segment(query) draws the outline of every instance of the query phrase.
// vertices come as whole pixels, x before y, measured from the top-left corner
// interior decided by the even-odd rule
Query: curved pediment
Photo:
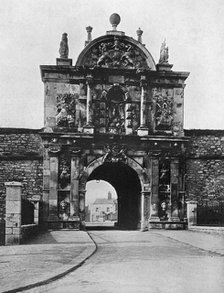
[[[145,69],[156,70],[155,63],[151,55],[147,49],[139,42],[131,38],[126,36],[110,35],[106,35],[98,38],[89,43],[80,54],[76,63],[76,66],[95,67],[111,68],[130,69]]]

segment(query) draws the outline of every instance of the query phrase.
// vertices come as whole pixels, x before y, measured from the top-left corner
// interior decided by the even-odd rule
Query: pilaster
[[[76,152],[71,154],[71,181],[70,200],[70,220],[80,221],[79,220],[79,183],[80,163],[80,159],[79,152]]]
[[[171,158],[170,167],[170,173],[171,191],[171,221],[178,221],[180,220],[179,217],[178,200],[179,190],[179,158]]]
[[[148,209],[149,197],[150,195],[149,191],[142,191],[141,194],[141,231],[144,231],[148,229]]]
[[[152,156],[151,159],[151,175],[152,173],[151,180],[151,193],[150,212],[150,221],[159,221],[158,213],[159,195],[159,158],[155,156]]]
[[[146,83],[146,78],[145,76],[141,76],[141,92],[140,109],[140,126],[137,130],[137,134],[140,136],[143,136],[148,135],[148,127],[146,125],[146,97],[145,93]]]
[[[94,132],[94,128],[92,118],[93,114],[92,103],[92,90],[93,76],[91,75],[89,75],[86,77],[87,81],[87,92],[86,109],[86,124],[83,129],[84,133],[93,134]]]
[[[52,221],[57,220],[58,220],[58,189],[57,191],[58,185],[58,155],[54,153],[51,153],[49,158],[50,168],[49,190],[49,211],[48,220]]]

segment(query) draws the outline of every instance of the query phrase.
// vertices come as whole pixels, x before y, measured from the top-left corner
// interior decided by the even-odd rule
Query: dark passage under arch
[[[97,168],[89,175],[88,181],[93,180],[104,180],[110,183],[115,189],[117,193],[118,201],[118,227],[125,229],[137,229],[138,225],[140,221],[140,197],[141,187],[139,178],[136,172],[130,167],[122,163],[105,163]]]

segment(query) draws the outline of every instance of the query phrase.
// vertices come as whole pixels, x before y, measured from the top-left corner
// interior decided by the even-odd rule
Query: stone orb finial
[[[116,30],[116,28],[120,22],[121,20],[120,16],[118,15],[120,14],[114,13],[110,16],[109,20],[112,26],[113,30]]]

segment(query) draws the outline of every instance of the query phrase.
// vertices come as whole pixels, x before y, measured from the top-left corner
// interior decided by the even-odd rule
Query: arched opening
[[[102,180],[89,180],[86,185],[85,206],[85,219],[86,227],[100,227],[98,226],[107,227],[114,227],[117,222],[117,195],[116,191],[112,185],[106,181]]]
[[[125,114],[124,109],[125,105],[124,101],[125,99],[125,95],[120,86],[116,85],[115,85],[109,90],[108,95],[108,128],[107,130],[111,133],[117,133],[122,134],[120,133],[125,133]]]
[[[141,186],[140,181],[138,175],[135,170],[123,163],[119,162],[115,163],[107,162],[101,165],[92,171],[87,181],[96,180],[103,180],[109,182],[113,186],[116,191],[117,195],[118,207],[117,206],[118,212],[117,227],[124,229],[137,229],[140,221],[140,200]]]

